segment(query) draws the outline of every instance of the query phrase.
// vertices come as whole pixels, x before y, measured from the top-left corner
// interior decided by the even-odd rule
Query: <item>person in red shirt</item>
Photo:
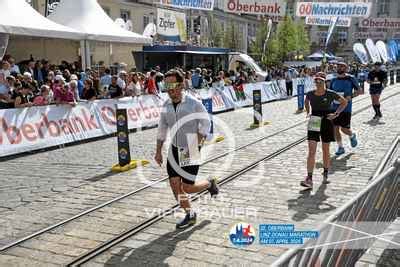
[[[148,79],[147,86],[147,94],[151,94],[155,95],[158,94],[158,93],[155,81],[156,71],[152,70],[154,71],[151,71],[150,76]]]
[[[67,104],[73,106],[75,106],[75,99],[74,94],[70,89],[68,84],[64,84],[66,85],[60,87],[56,87],[54,94],[55,103],[58,104]]]

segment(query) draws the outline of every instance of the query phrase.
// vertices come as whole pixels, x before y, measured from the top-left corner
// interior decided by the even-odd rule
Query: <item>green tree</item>
[[[268,28],[267,22],[265,20],[260,26],[257,30],[255,39],[250,45],[249,49],[251,54],[262,60],[262,64],[266,66],[266,59],[268,55],[271,51],[267,49],[269,44],[269,39],[267,42],[265,51],[264,52],[264,47],[268,33],[269,29]],[[273,34],[271,33],[270,37]]]
[[[310,48],[311,46],[307,31],[306,32],[305,26],[303,22],[299,22],[295,27],[296,47],[296,54],[298,58],[301,55],[305,56],[310,53]]]
[[[290,16],[285,16],[284,20],[278,24],[278,27],[276,35],[277,40],[279,43],[278,52],[278,56],[282,62],[288,59],[289,59],[289,55],[296,51],[296,27],[292,20]]]

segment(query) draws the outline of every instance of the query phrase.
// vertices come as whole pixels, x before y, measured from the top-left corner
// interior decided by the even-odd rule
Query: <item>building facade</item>
[[[213,46],[211,29],[213,24],[217,23],[221,28],[221,36],[233,25],[237,33],[236,50],[247,53],[250,44],[255,37],[257,29],[261,22],[256,16],[239,15],[223,12],[223,0],[214,0],[214,11],[172,9],[176,11],[185,13],[187,21],[187,30],[190,44],[205,46]],[[151,22],[156,23],[157,17],[157,8],[171,8],[160,5],[159,1],[147,0],[98,0],[98,2],[106,13],[114,20],[120,18],[132,22],[132,31],[137,33],[142,34],[146,26]],[[12,37],[12,43],[13,47],[10,52],[14,54],[21,55],[22,59],[36,53],[52,59],[52,61],[59,62],[62,60],[75,61],[80,56],[79,43],[61,40],[35,40],[35,38],[27,38],[31,41],[26,42],[27,37]],[[97,42],[90,42],[92,62],[95,65],[102,62],[106,65],[110,65],[116,62],[122,62],[127,63],[129,67],[134,67],[135,65],[131,52],[143,49],[139,45]],[[25,0],[29,3],[41,14],[45,15],[55,9],[59,0]],[[61,50],[66,52],[60,55]],[[51,44],[57,43],[56,47]],[[49,3],[48,7],[45,3]]]
[[[331,39],[329,48],[339,56],[342,56],[349,59],[353,58],[353,52],[352,48],[354,43],[359,42],[365,44],[366,39],[370,38],[375,42],[379,40],[385,41],[385,42],[391,39],[400,39],[400,0],[394,0],[337,0],[333,1],[325,0],[318,0],[318,2],[372,2],[372,8],[370,18],[352,18],[351,21],[350,27],[336,27],[334,34]],[[313,25],[307,27],[312,45],[313,50],[324,49],[328,28],[328,26],[317,26]],[[297,21],[305,19],[295,16],[297,2],[314,2],[316,1],[304,0],[299,1],[295,0],[288,0],[287,14],[292,16]]]

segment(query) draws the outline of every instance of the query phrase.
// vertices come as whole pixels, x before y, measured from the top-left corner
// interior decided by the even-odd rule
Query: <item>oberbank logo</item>
[[[297,2],[296,15],[300,17],[311,16],[327,16],[350,17],[370,17],[372,2],[365,3],[361,2],[335,2],[331,3],[325,2],[327,3],[309,2]]]
[[[238,223],[231,228],[229,238],[233,245],[241,247],[250,245],[254,242],[256,237],[254,228],[250,225],[251,224],[240,222],[242,223]]]

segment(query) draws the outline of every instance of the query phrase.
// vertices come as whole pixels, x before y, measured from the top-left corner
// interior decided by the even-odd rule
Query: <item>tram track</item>
[[[134,195],[167,180],[169,178],[163,178],[152,183],[106,202],[83,212],[63,221],[48,227],[0,248],[0,252],[3,253],[14,247],[18,246],[27,241],[33,239],[76,220],[80,218],[110,205],[114,203]],[[97,251],[100,253],[146,228],[175,211],[178,207],[178,204],[167,209],[161,214],[148,219],[125,231],[120,235],[92,250],[85,254],[89,259],[93,258],[93,251]],[[289,150],[305,141],[307,137],[303,137],[268,155],[229,175],[220,181],[219,184],[223,185],[235,179],[244,173],[258,166],[259,163],[273,158]],[[242,150],[260,142],[289,131],[304,124],[307,121],[305,120],[274,133],[263,137],[234,149],[234,150],[225,152],[204,162],[203,165],[224,157],[237,151]],[[70,262],[70,266],[76,266],[81,264],[82,259],[78,259],[78,260]],[[369,108],[370,104],[353,113],[355,115]],[[389,95],[381,100],[384,101],[399,94],[400,92]],[[192,197],[194,201],[206,193],[206,191]],[[370,98],[365,98],[352,102],[355,103],[360,102]]]
[[[67,266],[80,266],[83,264],[100,255],[118,244],[139,233],[145,229],[160,221],[169,215],[175,212],[179,209],[179,205],[177,204],[164,210],[161,214],[154,216],[139,224],[134,226],[109,240],[101,244],[92,250],[85,253],[68,263]],[[268,155],[251,163],[247,166],[229,175],[221,180],[218,184],[221,186],[230,182],[241,176],[243,174],[257,167],[260,163],[274,158],[297,146],[307,140],[306,136],[303,137]],[[207,189],[201,192],[192,196],[190,201],[195,201],[207,194]],[[354,116],[368,109],[369,105],[353,112]],[[399,92],[381,99],[382,102],[400,94]]]

